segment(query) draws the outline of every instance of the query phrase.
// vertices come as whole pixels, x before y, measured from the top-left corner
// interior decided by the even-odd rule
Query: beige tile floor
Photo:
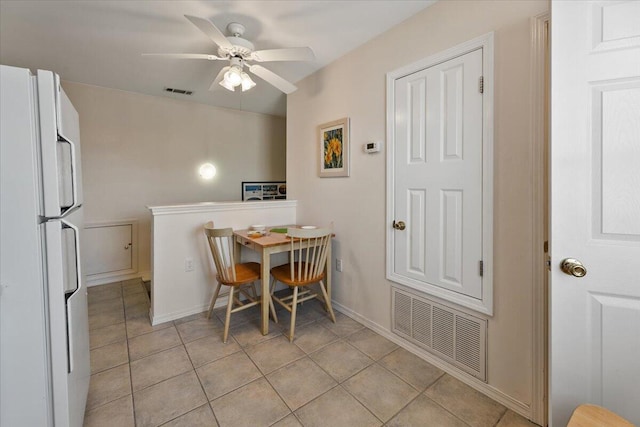
[[[224,311],[217,310],[209,321],[201,314],[151,327],[148,317],[149,302],[141,282],[137,279],[89,288],[89,313],[92,374],[84,426],[219,426],[223,427],[260,426],[332,426],[478,426],[535,426],[523,418],[341,313],[336,313],[337,322],[332,324],[319,304],[309,301],[299,308],[295,340],[290,344],[283,334],[289,323],[289,313],[279,310],[280,324],[270,323],[270,335],[262,336],[258,329],[258,308],[233,314],[229,342],[222,344]]]

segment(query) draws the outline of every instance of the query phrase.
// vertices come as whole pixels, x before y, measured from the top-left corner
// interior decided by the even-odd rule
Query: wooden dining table
[[[234,233],[236,240],[236,251],[235,255],[236,259],[241,259],[241,248],[244,247],[259,253],[261,257],[261,331],[263,335],[267,335],[269,330],[269,305],[270,291],[269,286],[270,282],[271,256],[273,254],[288,252],[291,247],[291,239],[287,236],[286,232],[276,232],[270,230],[281,230],[293,227],[301,227],[297,225],[288,225],[282,226],[267,227],[265,235],[261,235],[253,236],[250,229],[235,230]],[[326,288],[329,299],[331,299],[331,262],[332,258],[331,251],[331,245],[328,245],[328,250],[325,271]]]

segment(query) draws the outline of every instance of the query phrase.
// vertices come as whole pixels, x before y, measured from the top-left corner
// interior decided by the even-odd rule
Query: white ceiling
[[[256,50],[304,46],[310,46],[317,56],[314,62],[275,62],[261,64],[294,83],[432,4],[436,0],[350,1],[204,1],[98,1],[94,0],[74,1],[18,1],[0,0],[0,64],[54,70],[65,80],[134,92],[183,99],[223,107],[284,116],[286,112],[286,96],[256,76],[257,86],[248,92],[208,91],[208,87],[218,72],[226,63],[222,61],[191,60],[142,57],[141,53],[200,53],[217,54],[217,46],[182,15],[188,14],[209,19],[224,32],[229,22],[239,22],[247,28],[244,37],[255,44]],[[164,92],[165,87],[193,90],[191,97]]]

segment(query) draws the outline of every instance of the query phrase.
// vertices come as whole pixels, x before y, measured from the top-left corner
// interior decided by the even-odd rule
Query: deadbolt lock
[[[393,228],[399,230],[404,230],[406,227],[405,223],[402,221],[395,221],[394,219],[393,224]]]
[[[584,276],[588,273],[584,266],[579,260],[571,258],[567,258],[562,261],[560,266],[562,271],[567,274],[579,278]]]

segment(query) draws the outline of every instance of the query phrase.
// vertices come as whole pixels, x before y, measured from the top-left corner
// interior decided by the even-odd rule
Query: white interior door
[[[483,47],[447,58],[419,71],[395,79],[393,115],[394,124],[393,181],[393,217],[396,223],[403,222],[393,233],[393,275],[402,283],[464,305],[469,301],[483,300],[483,287],[481,263],[483,255],[483,96],[480,83],[483,75]]]
[[[604,406],[640,426],[640,103],[640,1],[553,1],[551,18],[552,32],[551,220],[550,383],[550,421],[553,426],[565,426],[575,406],[589,402]],[[580,260],[588,272],[583,278],[562,273],[560,264],[566,257]]]

